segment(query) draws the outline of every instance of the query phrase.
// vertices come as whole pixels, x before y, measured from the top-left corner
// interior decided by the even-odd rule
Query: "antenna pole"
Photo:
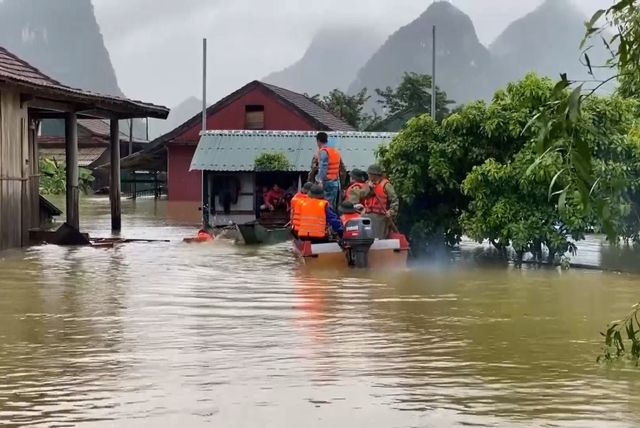
[[[435,122],[436,118],[436,100],[437,96],[436,83],[436,27],[434,24],[432,31],[433,37],[432,42],[433,40],[432,47],[432,75],[431,108],[431,115]]]

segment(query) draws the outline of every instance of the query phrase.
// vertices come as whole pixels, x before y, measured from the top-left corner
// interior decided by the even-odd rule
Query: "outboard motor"
[[[364,268],[368,267],[368,255],[370,248],[374,242],[374,236],[371,219],[364,217],[349,220],[345,225],[342,243],[345,250],[349,266],[353,266],[359,268]]]

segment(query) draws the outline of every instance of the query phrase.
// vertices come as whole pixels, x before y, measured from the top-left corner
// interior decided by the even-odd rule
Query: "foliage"
[[[586,35],[581,47],[585,47],[588,42],[596,40],[604,44],[612,56],[606,64],[598,66],[616,70],[621,84],[620,90],[622,95],[629,97],[640,97],[640,2],[636,0],[616,0],[612,6],[607,9],[601,9],[595,12],[589,22],[586,23]],[[586,63],[591,71],[594,67],[588,58],[588,49],[585,55]]]
[[[444,243],[450,246],[458,243],[463,231],[462,225],[463,213],[469,209],[469,196],[462,192],[462,183],[475,166],[479,166],[489,159],[499,162],[507,162],[530,140],[530,135],[523,135],[522,130],[530,117],[549,96],[552,86],[551,81],[529,74],[523,81],[509,85],[503,90],[498,91],[490,105],[480,101],[466,105],[439,124],[426,115],[411,120],[389,146],[379,150],[378,156],[403,201],[399,222],[401,227],[409,233],[414,245],[422,248],[430,243]]]
[[[624,96],[640,96],[640,13],[638,1],[628,0],[617,0],[610,8],[598,10],[586,25],[586,33],[583,48],[589,41],[600,40],[611,53],[611,59],[604,65],[591,64],[587,48],[585,52],[585,62],[597,85],[585,92],[584,83],[577,85],[564,75],[556,85],[552,98],[541,112],[532,118],[531,125],[538,133],[537,158],[532,166],[540,164],[542,158],[553,152],[560,154],[562,161],[558,166],[557,174],[562,174],[567,185],[561,188],[550,188],[550,193],[557,193],[563,199],[570,193],[579,193],[585,214],[595,216],[612,243],[618,243],[618,238],[628,239],[632,232],[612,218],[611,211],[629,211],[637,194],[634,177],[630,177],[624,166],[611,172],[609,164],[592,160],[591,143],[582,137],[586,134],[594,135],[601,143],[607,141],[612,137],[598,127],[588,128],[593,125],[589,120],[584,120],[583,115],[586,106],[599,88],[612,79],[619,78],[621,85],[619,93]],[[602,81],[596,80],[594,70],[598,67],[614,69],[618,72],[612,77]],[[630,140],[621,144],[632,147],[637,138],[630,132],[627,136],[615,137]]]
[[[597,357],[597,362],[611,362],[626,357],[638,366],[640,362],[640,322],[638,318],[640,311],[640,303],[634,305],[631,311],[626,317],[621,320],[612,322],[604,333],[600,333],[605,339],[605,343],[602,350],[602,354]]]
[[[365,113],[365,106],[370,97],[367,93],[367,89],[365,88],[353,95],[349,95],[338,89],[332,90],[328,95],[322,96],[317,94],[309,98],[314,102],[323,108],[346,122],[357,129],[366,129],[379,120],[379,116],[375,112],[371,113]]]
[[[394,89],[390,87],[383,89],[376,89],[377,95],[381,98],[378,102],[382,105],[386,115],[390,116],[402,112],[412,112],[415,116],[426,113],[431,114],[432,79],[431,75],[412,73],[405,73],[399,86]],[[436,87],[436,120],[441,121],[450,114],[449,105],[455,102],[448,99],[445,92]]]
[[[291,169],[291,165],[287,157],[284,153],[272,153],[264,152],[259,155],[255,158],[254,166],[256,171],[288,171]]]
[[[40,193],[47,195],[57,195],[66,193],[66,169],[65,164],[54,159],[45,158],[40,160],[39,166],[40,170]],[[79,168],[79,188],[82,193],[86,194],[90,192],[92,183],[95,179],[90,170],[83,168]]]
[[[506,251],[509,246],[516,252],[518,262],[522,262],[524,255],[530,252],[539,263],[544,261],[544,249],[548,251],[546,261],[553,263],[558,262],[565,253],[575,251],[575,246],[569,239],[577,240],[582,239],[589,222],[581,216],[581,211],[574,208],[576,203],[573,199],[566,201],[567,209],[561,214],[549,200],[547,189],[553,178],[553,172],[560,157],[548,157],[544,160],[549,164],[538,168],[535,174],[527,174],[527,169],[536,157],[533,148],[529,145],[516,154],[511,161],[503,163],[490,159],[472,171],[463,182],[463,192],[472,199],[468,212],[463,213],[462,220],[466,233],[472,238],[480,242],[487,239],[506,257]]]

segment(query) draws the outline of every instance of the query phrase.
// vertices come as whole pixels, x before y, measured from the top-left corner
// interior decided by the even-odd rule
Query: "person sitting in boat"
[[[315,243],[327,242],[329,239],[328,228],[332,229],[334,233],[341,237],[343,233],[343,226],[338,216],[332,209],[324,197],[325,195],[323,187],[315,183],[309,191],[308,199],[299,205],[299,224],[297,232],[298,239]]]
[[[372,223],[374,234],[376,239],[385,239],[388,237],[393,220],[397,216],[399,209],[399,200],[393,187],[389,181],[384,175],[381,167],[377,165],[371,165],[368,170],[370,192],[364,202],[366,210],[366,216],[370,218]]]
[[[296,235],[299,226],[300,214],[300,205],[308,199],[308,194],[310,190],[314,183],[305,183],[300,192],[296,193],[291,200],[290,207],[290,219],[292,232]]]
[[[345,201],[341,204],[340,209],[341,216],[340,218],[344,227],[351,220],[356,219],[361,217],[361,215],[355,207],[354,204],[348,201]]]
[[[264,199],[264,210],[274,211],[276,208],[286,206],[286,203],[284,198],[285,192],[277,185],[279,184],[274,184],[272,188],[265,194]]]
[[[370,194],[370,189],[367,183],[368,177],[366,172],[356,168],[350,172],[350,183],[345,192],[345,201],[354,204],[352,205],[363,204],[365,199]]]

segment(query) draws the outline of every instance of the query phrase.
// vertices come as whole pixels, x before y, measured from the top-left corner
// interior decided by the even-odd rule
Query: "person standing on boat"
[[[308,199],[303,201],[299,206],[299,224],[297,234],[299,239],[316,243],[327,242],[329,237],[328,232],[329,228],[340,237],[342,237],[343,231],[343,226],[338,216],[325,198],[325,193],[323,189],[320,185],[316,184],[311,187],[309,192]]]
[[[341,156],[339,150],[334,147],[330,147],[328,143],[328,134],[324,132],[319,132],[316,137],[318,148],[317,156],[318,160],[318,173],[316,177],[316,183],[323,187],[326,199],[334,211],[337,211],[338,202],[340,191],[340,170]]]
[[[345,192],[345,202],[349,202],[355,205],[363,204],[365,199],[371,191],[367,183],[368,176],[366,172],[356,168],[350,172],[350,183]]]
[[[291,228],[295,237],[300,224],[300,208],[303,203],[308,199],[308,194],[314,184],[307,182],[309,183],[305,183],[300,192],[296,193],[291,200],[290,207],[290,214]]]
[[[371,219],[373,228],[374,235],[376,239],[385,239],[389,236],[390,227],[399,210],[399,200],[393,187],[389,181],[383,174],[381,167],[377,165],[372,165],[368,169],[370,191],[364,202],[366,216]]]

